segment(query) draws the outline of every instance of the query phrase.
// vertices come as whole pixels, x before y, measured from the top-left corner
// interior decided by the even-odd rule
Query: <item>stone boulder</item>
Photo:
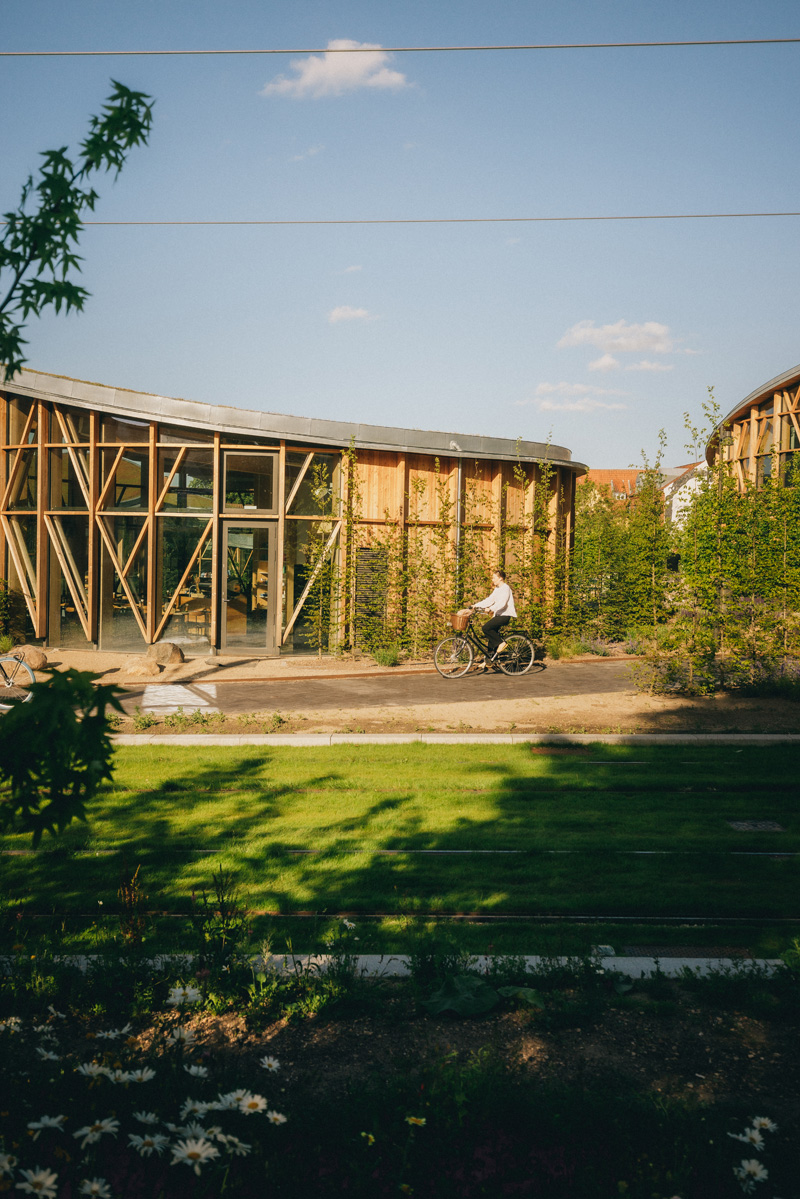
[[[155,660],[146,656],[137,656],[128,659],[123,668],[123,672],[127,677],[136,678],[146,678],[159,676],[161,672],[161,667]]]
[[[46,655],[38,646],[24,645],[15,648],[13,652],[19,654],[21,653],[26,663],[35,671],[46,670],[48,663]]]
[[[153,660],[160,666],[165,666],[178,664],[184,662],[184,654],[178,645],[167,641],[162,641],[149,646],[145,655],[146,659]]]

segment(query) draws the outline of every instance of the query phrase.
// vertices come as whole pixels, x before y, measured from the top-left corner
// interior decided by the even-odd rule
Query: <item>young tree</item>
[[[80,258],[75,252],[81,226],[81,213],[94,208],[99,195],[87,184],[91,175],[101,171],[121,171],[130,148],[147,143],[152,121],[152,98],[112,80],[113,89],[99,116],[91,116],[89,130],[75,162],[67,154],[68,147],[45,151],[37,181],[31,175],[24,184],[18,209],[3,214],[4,227],[0,241],[0,382],[14,378],[24,363],[24,321],[32,314],[38,316],[51,304],[57,311],[82,310],[89,293],[69,276],[80,269]]]

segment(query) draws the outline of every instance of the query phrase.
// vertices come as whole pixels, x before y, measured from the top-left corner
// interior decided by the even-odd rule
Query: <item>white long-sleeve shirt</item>
[[[486,599],[479,601],[477,607],[491,610],[493,616],[507,616],[515,618],[517,614],[511,589],[507,582],[501,582]]]

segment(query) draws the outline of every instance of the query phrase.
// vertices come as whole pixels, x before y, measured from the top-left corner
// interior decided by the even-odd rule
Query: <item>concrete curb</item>
[[[376,734],[318,733],[311,734],[165,734],[156,736],[144,734],[112,734],[111,739],[115,745],[126,746],[146,745],[173,746],[272,746],[306,748],[347,744],[362,745],[398,745],[419,743],[438,745],[519,745],[530,744],[559,746],[600,744],[641,746],[650,745],[743,745],[800,744],[800,734],[698,733],[631,734],[482,734],[448,733]]]

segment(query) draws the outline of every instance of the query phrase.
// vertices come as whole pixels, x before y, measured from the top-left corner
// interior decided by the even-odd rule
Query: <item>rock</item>
[[[181,663],[185,660],[183,652],[178,645],[167,641],[162,641],[149,646],[145,655],[146,659],[153,660],[161,666],[167,666]]]
[[[24,645],[14,649],[13,652],[22,654],[24,661],[35,671],[46,670],[48,662],[46,654],[37,646]]]
[[[123,673],[129,677],[152,677],[160,675],[162,669],[155,660],[146,656],[137,656],[128,659],[123,668]]]

